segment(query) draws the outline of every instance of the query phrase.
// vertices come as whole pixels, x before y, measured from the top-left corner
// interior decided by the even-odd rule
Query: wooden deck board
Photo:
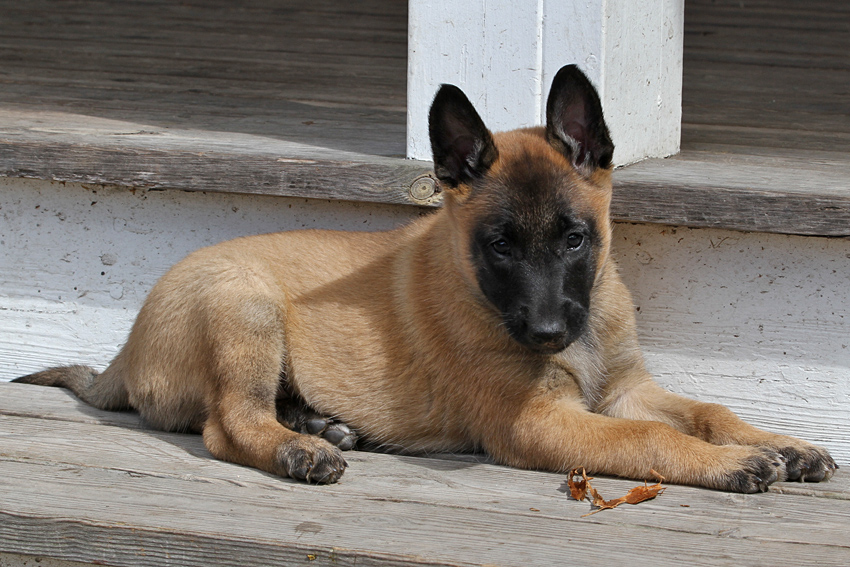
[[[238,561],[240,565],[297,564],[326,565],[553,565],[577,561],[590,565],[726,565],[747,558],[747,564],[768,565],[781,561],[802,565],[845,564],[850,560],[850,544],[845,537],[850,525],[850,483],[843,470],[828,484],[781,483],[764,495],[738,495],[672,485],[657,500],[584,517],[590,505],[572,501],[562,492],[564,475],[518,470],[479,462],[353,452],[346,453],[350,467],[340,483],[332,486],[308,486],[210,458],[199,437],[146,430],[134,414],[102,412],[86,406],[63,390],[0,383],[0,552],[36,555],[112,565],[211,565]],[[603,495],[620,495],[636,484],[633,480],[599,479],[594,483]]]
[[[344,3],[334,0],[289,3],[284,7],[262,0],[169,3],[165,1],[37,0],[26,2],[0,1],[0,175],[144,187],[273,194],[439,206],[438,198],[422,203],[408,197],[409,182],[428,170],[428,163],[405,163],[407,9],[405,1]],[[789,1],[745,2],[686,1],[682,154],[670,160],[652,160],[617,171],[614,210],[617,220],[835,236],[850,236],[850,65],[846,49],[849,33],[845,8],[828,1],[819,9]],[[99,129],[104,120],[121,121],[125,129],[150,135],[109,134]],[[172,135],[197,142],[196,149],[175,150]],[[367,173],[347,176],[352,159]],[[210,156],[207,140],[213,140],[218,150]],[[315,159],[309,168],[297,160]]]

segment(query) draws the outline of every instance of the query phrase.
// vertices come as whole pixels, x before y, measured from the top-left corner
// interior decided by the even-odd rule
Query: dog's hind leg
[[[297,397],[282,389],[278,394],[276,401],[277,420],[288,428],[299,433],[319,436],[323,438],[344,451],[355,448],[358,438],[357,434],[346,424],[336,419],[319,413],[307,405],[301,398]]]
[[[245,297],[244,290],[236,303],[211,305],[208,323],[214,342],[211,346],[212,366],[216,381],[214,395],[203,430],[205,444],[212,454],[218,458],[258,468],[275,474],[318,483],[332,483],[339,479],[347,465],[339,449],[317,436],[301,434],[287,428],[278,421],[276,403],[282,362],[285,357],[284,316],[279,305],[266,296]]]

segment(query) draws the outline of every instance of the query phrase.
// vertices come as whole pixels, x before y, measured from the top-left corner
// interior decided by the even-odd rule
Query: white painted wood
[[[345,202],[218,193],[134,190],[28,180],[0,178],[0,379],[10,379],[47,365],[59,364],[74,360],[105,366],[124,341],[137,312],[153,284],[168,268],[195,249],[242,235],[303,228],[333,228],[349,230],[378,230],[392,228],[420,213],[416,208]]]
[[[543,0],[519,3],[508,0],[487,0],[483,2],[459,2],[451,0],[413,0],[409,3],[407,156],[416,159],[431,159],[426,117],[432,97],[440,83],[454,83],[463,89],[490,128],[497,131],[540,124],[545,120],[545,98],[556,71],[565,64],[577,63],[598,88],[615,146],[614,160],[619,166],[649,157],[662,157],[678,152],[680,139],[683,18],[684,0],[654,0],[638,3],[627,0],[593,0],[586,2]]]
[[[651,372],[668,389],[699,399],[724,404],[750,422],[768,430],[798,436],[829,448],[842,466],[850,462],[850,317],[847,310],[850,303],[850,240],[645,225],[616,224],[615,249],[623,278],[633,293],[638,316],[640,341]]]
[[[649,1],[619,0],[605,0],[605,48],[601,60],[600,91],[605,117],[615,145],[614,160],[616,165],[623,165],[651,157],[665,157],[679,152],[681,136],[684,14],[684,0],[655,0]]]
[[[702,399],[726,404],[747,420],[771,430],[798,436],[827,446],[841,464],[850,463],[850,332],[846,307],[850,305],[850,240],[617,223],[615,249],[625,281],[632,290],[637,307],[640,337],[651,371],[671,390]],[[415,209],[311,200],[214,193],[128,190],[34,181],[2,179],[0,189],[0,381],[53,365],[79,361],[104,368],[123,341],[147,292],[163,272],[193,249],[244,234],[310,227],[376,230],[395,226],[419,214]]]

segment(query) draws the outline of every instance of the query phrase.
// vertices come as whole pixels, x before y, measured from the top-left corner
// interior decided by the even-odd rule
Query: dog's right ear
[[[429,131],[436,177],[450,187],[454,187],[478,177],[483,176],[497,158],[498,153],[491,134],[465,94],[457,86],[444,84],[439,89],[432,104],[429,114]]]

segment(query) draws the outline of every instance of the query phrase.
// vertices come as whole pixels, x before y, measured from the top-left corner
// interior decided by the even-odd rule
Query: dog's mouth
[[[549,355],[558,353],[564,350],[574,342],[581,333],[566,332],[553,336],[542,338],[529,332],[526,325],[520,325],[521,328],[514,328],[510,325],[507,326],[510,334],[514,340],[528,349],[536,353]]]
[[[568,334],[563,337],[557,339],[553,339],[545,342],[538,342],[531,340],[523,341],[524,346],[537,353],[550,355],[559,353],[569,347],[577,338]]]
[[[550,355],[556,354],[566,349],[573,341],[566,341],[564,342],[553,342],[541,344],[531,343],[525,343],[526,346],[536,353]]]

